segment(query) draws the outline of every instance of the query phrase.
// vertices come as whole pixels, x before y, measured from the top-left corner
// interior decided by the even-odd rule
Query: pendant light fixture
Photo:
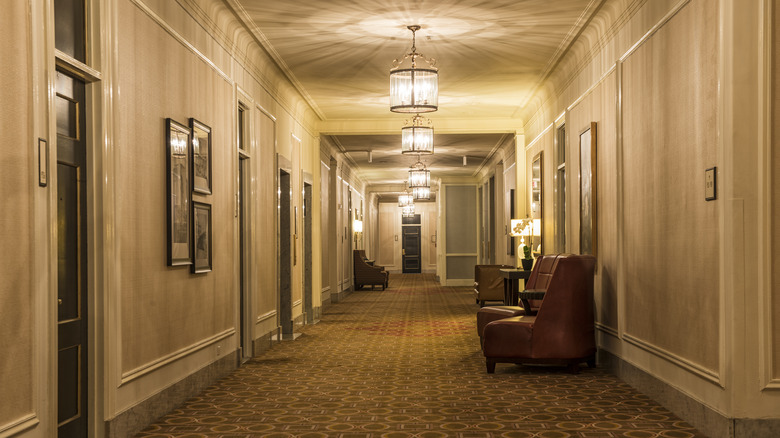
[[[424,113],[438,110],[438,70],[435,66],[435,60],[426,58],[420,53],[416,52],[416,31],[420,29],[420,25],[411,25],[406,27],[412,31],[412,44],[411,51],[402,58],[394,60],[390,75],[390,111],[401,113]],[[426,69],[418,66],[418,59],[424,61],[427,65]],[[405,65],[407,59],[411,61],[411,66]]]
[[[434,132],[432,124],[430,120],[418,114],[413,117],[411,121],[407,121],[407,126],[402,127],[402,154],[414,153],[419,154],[432,154],[434,151],[433,136]]]
[[[414,201],[413,194],[405,193],[398,196],[398,205],[399,207],[403,207],[408,205],[413,204],[413,199]]]
[[[413,193],[412,195],[414,200],[429,200],[430,198],[430,187],[417,187],[413,188]]]
[[[418,160],[415,164],[410,167],[409,174],[409,188],[422,187],[430,187],[430,172],[420,160],[418,155]]]
[[[414,204],[410,204],[401,208],[402,212],[402,217],[413,217],[415,213],[415,208]]]

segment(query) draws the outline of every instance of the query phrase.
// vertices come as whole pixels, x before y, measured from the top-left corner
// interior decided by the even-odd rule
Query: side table
[[[527,271],[522,269],[501,269],[500,272],[504,279],[504,304],[508,306],[518,306],[519,282],[520,279],[526,280],[530,277],[532,270]]]

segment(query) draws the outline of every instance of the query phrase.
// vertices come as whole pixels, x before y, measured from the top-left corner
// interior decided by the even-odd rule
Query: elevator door
[[[85,103],[85,83],[58,71],[57,76],[56,109],[57,129],[57,202],[58,277],[58,436],[63,437],[87,437],[87,302],[86,185]]]

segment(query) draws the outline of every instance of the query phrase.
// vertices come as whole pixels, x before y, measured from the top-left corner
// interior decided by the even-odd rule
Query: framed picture
[[[211,128],[193,118],[190,118],[190,125],[192,140],[192,190],[197,193],[206,194],[212,194],[211,136]]]
[[[589,127],[580,134],[579,143],[580,169],[580,253],[596,255],[597,239],[597,205],[596,201],[597,165],[597,139],[596,122],[591,122]]]
[[[192,273],[199,273],[210,272],[212,269],[212,236],[211,205],[199,202],[193,202],[193,256]]]
[[[543,158],[543,152],[539,152],[532,160],[531,171],[531,202],[532,234],[531,241],[533,246],[532,250],[535,255],[540,255],[544,254],[543,239]]]
[[[515,189],[509,189],[507,192],[508,200],[506,204],[507,206],[507,210],[509,214],[506,223],[510,223],[511,219],[515,217]],[[511,232],[506,232],[507,244],[507,255],[514,256],[515,254],[515,249],[514,238],[511,234]]]
[[[167,156],[166,160],[167,212],[167,266],[188,265],[192,263],[191,254],[191,219],[190,215],[191,191],[191,172],[190,129],[168,117],[165,123]]]

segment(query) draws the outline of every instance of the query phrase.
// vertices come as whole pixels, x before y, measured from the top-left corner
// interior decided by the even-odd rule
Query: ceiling
[[[400,154],[400,130],[409,116],[389,112],[389,71],[395,59],[410,51],[412,35],[406,26],[414,24],[422,26],[417,33],[417,52],[436,59],[439,70],[439,111],[426,114],[435,127],[435,154],[422,157],[434,178],[475,176],[508,135],[523,124],[518,115],[538,86],[554,67],[603,0],[232,0],[233,6],[328,127],[324,132],[341,150],[366,184],[399,184],[406,179],[406,171],[417,159]],[[366,129],[367,126],[383,126],[379,129]]]

